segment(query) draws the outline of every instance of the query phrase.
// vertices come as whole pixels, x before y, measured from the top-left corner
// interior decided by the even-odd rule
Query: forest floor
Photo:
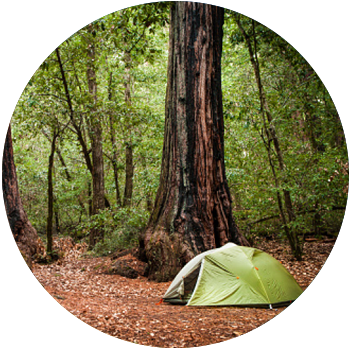
[[[93,327],[105,333],[120,339],[144,345],[159,347],[194,347],[217,343],[242,335],[260,326],[282,312],[286,308],[270,309],[228,307],[191,307],[171,305],[164,303],[157,305],[170,284],[151,282],[144,277],[140,276],[135,279],[130,279],[117,275],[108,275],[107,271],[112,263],[111,258],[86,258],[82,253],[85,247],[64,239],[56,241],[63,257],[53,264],[47,265],[35,264],[33,270],[34,275],[49,293],[66,309],[78,318]],[[316,241],[305,243],[305,254],[302,262],[298,262],[293,259],[286,244],[276,241],[261,241],[254,246],[270,254],[283,263],[304,290],[311,283],[322,267],[332,249],[334,241]],[[139,262],[131,255],[120,257],[135,267]]]

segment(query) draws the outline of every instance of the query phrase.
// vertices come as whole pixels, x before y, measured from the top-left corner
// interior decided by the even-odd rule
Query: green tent
[[[281,263],[263,251],[253,248],[239,246],[232,243],[229,243],[222,247],[207,251],[197,256],[187,263],[174,279],[164,296],[162,300],[175,304],[186,304],[190,306],[215,306],[228,305],[251,306],[270,306],[284,305],[293,301],[303,292],[301,288],[292,276]]]

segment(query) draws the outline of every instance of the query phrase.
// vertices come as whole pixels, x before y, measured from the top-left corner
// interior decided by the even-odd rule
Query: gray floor
[[[265,325],[248,334],[230,341],[212,346],[213,349],[235,348],[250,349],[309,349],[313,348],[322,349],[348,349],[350,345],[349,316],[350,312],[350,289],[323,285],[313,283],[298,301],[277,317]],[[2,288],[2,349],[57,349],[67,348],[81,349],[124,348],[139,348],[139,346],[110,337],[101,333],[85,324],[66,311],[44,291],[36,290],[21,293],[21,305],[16,307],[15,292]],[[13,273],[15,269],[15,259],[3,259],[1,263],[2,275]],[[28,286],[39,285],[34,277],[27,277]],[[11,279],[4,278],[1,285],[15,285]]]

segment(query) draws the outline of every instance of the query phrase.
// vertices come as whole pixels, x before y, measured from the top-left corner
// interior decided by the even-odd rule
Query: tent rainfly
[[[293,277],[281,263],[266,253],[254,248],[239,246],[233,243],[228,243],[222,247],[207,251],[198,255],[185,265],[172,282],[162,299],[173,304],[185,304],[189,306],[220,306],[227,305],[246,306],[278,306],[287,304],[295,300],[303,291]]]

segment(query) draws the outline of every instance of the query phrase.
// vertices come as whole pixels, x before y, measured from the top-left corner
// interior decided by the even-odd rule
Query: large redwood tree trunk
[[[19,192],[15,166],[14,162],[11,130],[11,126],[9,126],[7,134],[4,148],[2,168],[2,182],[4,202],[6,211],[10,226],[16,242],[29,267],[31,267],[31,260],[37,252],[37,233],[31,224],[23,207]]]
[[[140,244],[150,268],[150,278],[162,281],[170,280],[183,265],[196,255],[206,250],[221,246],[230,241],[240,244],[247,244],[246,239],[241,236],[233,219],[231,208],[231,199],[225,174],[224,155],[224,133],[221,86],[221,61],[224,9],[214,6],[190,2],[177,2],[173,5],[171,16],[165,125],[165,132],[160,183],[151,217]]]

